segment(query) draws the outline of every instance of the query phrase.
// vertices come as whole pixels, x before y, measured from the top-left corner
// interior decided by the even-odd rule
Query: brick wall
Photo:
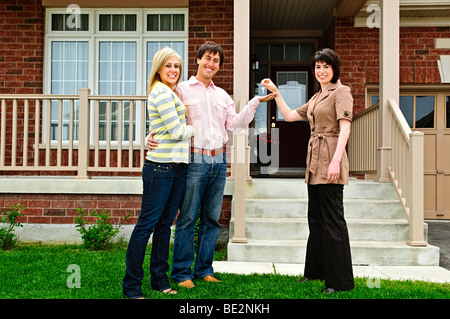
[[[355,104],[355,113],[365,109],[365,88],[367,84],[379,84],[379,29],[361,28],[354,28],[352,19],[341,19],[336,22],[335,35],[336,33],[335,48],[341,58],[341,79],[344,84],[351,86]],[[417,28],[408,27],[400,29],[400,84],[441,84],[437,61],[440,55],[450,55],[450,50],[435,50],[435,38],[450,38],[450,27],[439,27]]]
[[[2,0],[0,4],[0,94],[42,94],[43,78],[44,24],[44,10],[41,4],[41,0]]]
[[[68,195],[62,194],[0,194],[0,212],[7,211],[11,205],[20,204],[28,207],[24,211],[24,216],[17,220],[21,223],[69,224],[73,224],[79,207],[89,212],[93,210],[101,211],[105,210],[110,212],[113,219],[117,222],[129,213],[133,216],[129,218],[125,224],[135,224],[140,213],[141,203],[141,195],[101,195],[79,194]],[[227,195],[223,199],[222,212],[219,221],[222,225],[228,227],[231,216],[231,201],[232,197]]]
[[[188,77],[197,73],[197,64],[196,57],[198,48],[207,41],[214,41],[221,45],[224,50],[225,56],[225,60],[223,65],[213,80],[215,84],[227,91],[231,96],[233,93],[233,56],[234,52],[233,47],[233,0],[189,0],[189,61],[185,62],[188,64]]]

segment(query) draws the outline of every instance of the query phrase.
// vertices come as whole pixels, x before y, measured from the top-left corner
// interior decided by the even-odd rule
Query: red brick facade
[[[42,94],[43,88],[44,25],[44,9],[41,5],[41,0],[3,0],[0,4],[0,94]]]
[[[0,211],[7,211],[9,206],[19,203],[27,207],[23,214],[26,215],[17,220],[22,223],[68,224],[73,224],[77,213],[77,209],[80,208],[89,212],[93,210],[101,211],[104,210],[110,212],[114,220],[118,221],[129,213],[133,216],[127,219],[126,224],[135,224],[140,213],[141,201],[141,195],[101,195],[79,194],[68,195],[60,194],[0,194]],[[231,196],[225,196],[222,207],[222,212],[219,221],[223,226],[228,226],[231,215]]]
[[[212,40],[221,45],[225,54],[225,60],[221,69],[214,78],[214,83],[225,90],[231,95],[233,94],[233,56],[234,52],[233,47],[233,19],[234,15],[233,8],[233,0],[190,0],[189,3],[189,61],[187,61],[189,71],[187,76],[196,75],[197,67],[196,57],[198,48],[206,41]]]

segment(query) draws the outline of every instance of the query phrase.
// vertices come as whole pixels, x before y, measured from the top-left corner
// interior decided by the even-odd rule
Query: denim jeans
[[[191,161],[187,169],[186,186],[185,193],[177,220],[176,225],[172,269],[171,276],[177,283],[194,278],[202,278],[209,275],[214,275],[212,264],[214,256],[215,245],[221,232],[221,226],[218,221],[220,217],[226,180],[226,170],[227,166],[225,153],[214,156],[210,156],[191,153]],[[200,223],[198,232],[197,253],[193,274],[191,268],[194,261],[194,244],[195,228],[197,217],[200,212]]]
[[[123,279],[123,292],[129,298],[137,298],[142,297],[141,289],[143,277],[143,263],[149,238],[153,234],[150,266],[151,280],[151,285],[153,289],[160,291],[170,288],[167,274],[169,267],[167,262],[169,253],[169,245],[171,234],[171,227],[178,211],[184,191],[186,180],[186,164],[170,163],[157,163],[146,160],[143,169],[142,177],[143,181],[143,192],[140,216],[131,235],[126,255],[126,273]]]

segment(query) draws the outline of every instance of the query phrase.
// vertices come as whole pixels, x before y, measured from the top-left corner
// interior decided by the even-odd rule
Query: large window
[[[46,41],[45,52],[46,66],[44,76],[44,93],[69,95],[78,94],[79,88],[86,87],[91,88],[91,94],[111,96],[120,95],[147,95],[148,79],[154,54],[164,46],[172,47],[186,62],[188,43],[187,9],[126,9],[114,10],[82,9],[75,15],[68,14],[65,9],[46,9]],[[118,101],[111,100],[109,113],[106,102],[100,102],[100,119],[99,136],[101,142],[106,140],[106,122],[111,122],[111,141],[118,141]],[[63,140],[69,140],[69,101],[63,101],[62,108],[56,100],[51,104],[51,140],[58,139],[57,125],[60,111],[62,112],[63,124]],[[128,140],[130,102],[124,101],[122,109],[123,127],[123,140]],[[139,104],[134,106],[133,126],[134,140],[139,143],[138,137],[142,130],[136,122],[136,116],[144,106]],[[74,140],[78,139],[78,103],[74,107]],[[187,78],[185,71],[182,80]]]
[[[399,104],[399,106],[406,120],[411,128],[435,128],[435,118],[436,96],[431,94],[401,94]],[[373,105],[379,102],[379,96],[374,94],[370,95],[370,104]]]

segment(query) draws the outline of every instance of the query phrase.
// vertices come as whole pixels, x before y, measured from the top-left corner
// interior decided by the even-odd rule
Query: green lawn
[[[21,244],[11,251],[0,251],[0,299],[123,299],[121,283],[125,270],[125,259],[126,247],[119,245],[107,251],[90,251],[76,245],[27,245]],[[194,280],[196,288],[189,290],[180,288],[177,295],[168,296],[150,289],[150,278],[148,269],[150,249],[148,249],[144,265],[145,273],[143,292],[146,298],[153,299],[263,299],[403,299],[450,299],[450,284],[442,284],[414,281],[397,281],[381,280],[379,288],[370,288],[367,284],[367,278],[355,278],[355,290],[329,295],[320,292],[324,287],[324,282],[314,281],[302,284],[297,283],[298,277],[269,274],[261,275],[240,275],[220,273],[216,275],[223,283],[206,283],[200,280]],[[69,264],[79,267],[79,288],[69,288],[67,283],[74,284],[73,269],[68,271]],[[222,249],[215,256],[220,260],[226,259],[226,250]]]

